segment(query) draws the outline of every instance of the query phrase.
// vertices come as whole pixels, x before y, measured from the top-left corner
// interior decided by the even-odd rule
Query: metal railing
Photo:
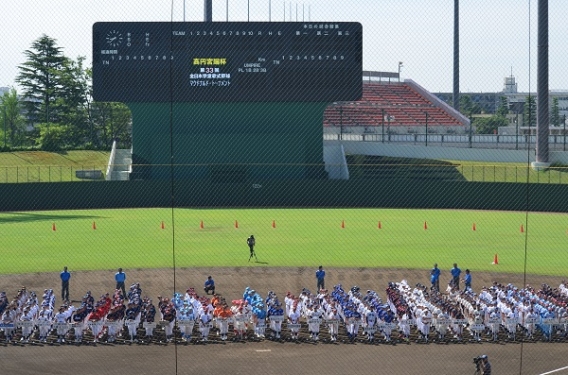
[[[4,166],[0,167],[0,183],[27,183],[50,182],[63,182],[86,181],[97,181],[104,180],[104,172],[107,166],[103,165],[96,166],[88,165],[78,167],[66,166]],[[81,178],[76,175],[90,176],[97,175],[100,173],[103,177],[102,179],[94,178]]]
[[[347,133],[343,133],[324,133],[324,140],[336,140],[408,144],[435,146],[504,149],[516,149],[521,150],[534,149],[536,144],[536,135],[478,135],[436,134],[431,134],[417,133],[413,134]],[[549,135],[549,149],[555,151],[566,151],[567,147],[568,137],[563,135]]]

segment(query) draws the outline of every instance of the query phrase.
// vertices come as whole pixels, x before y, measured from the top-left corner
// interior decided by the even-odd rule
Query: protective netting
[[[201,2],[121,2],[50,4],[30,0],[4,13],[8,25],[1,30],[9,63],[0,63],[1,98],[0,225],[2,236],[0,271],[0,365],[6,373],[101,373],[230,371],[238,373],[324,372],[457,373],[474,370],[485,353],[499,373],[542,374],[562,370],[568,328],[565,243],[568,232],[565,118],[568,99],[562,90],[550,90],[548,160],[537,159],[537,2],[488,1],[459,5],[460,108],[453,108],[453,5],[440,1],[296,3],[268,1],[213,2],[213,22],[201,22]],[[559,57],[566,4],[550,4],[550,86],[565,88]],[[401,355],[418,360],[400,362]]]

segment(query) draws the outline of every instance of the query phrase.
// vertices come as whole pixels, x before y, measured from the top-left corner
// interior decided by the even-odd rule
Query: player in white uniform
[[[234,326],[234,331],[237,338],[237,339],[242,340],[245,338],[246,332],[246,317],[244,313],[243,314],[243,309],[242,304],[235,309],[233,309]]]
[[[428,308],[424,308],[418,319],[420,323],[419,328],[420,326],[420,332],[423,339],[427,344],[429,340],[429,335],[432,319],[432,314]]]
[[[369,342],[373,342],[374,340],[374,336],[376,327],[377,319],[377,315],[373,306],[369,306],[369,307],[365,313],[364,317],[365,323],[365,328],[367,328],[367,338]]]
[[[29,324],[33,322],[34,320],[34,315],[31,311],[30,307],[25,307],[23,314],[18,318],[22,322],[26,322]],[[22,334],[21,341],[28,344],[30,336],[33,330],[33,326],[31,325],[25,325],[27,326],[22,326]]]
[[[399,328],[402,335],[404,341],[408,343],[409,341],[411,323],[410,325],[411,320],[411,315],[408,311],[401,314],[399,320]]]
[[[474,314],[474,319],[473,323],[480,326],[483,325],[483,319],[482,315],[479,311],[475,311]],[[482,332],[479,330],[475,330],[473,331],[474,339],[475,341],[480,342],[481,340],[480,333]]]
[[[308,324],[308,327],[311,337],[312,340],[315,341],[319,340],[320,323],[316,322],[321,319],[321,312],[318,307],[313,305],[311,306],[310,306],[306,316],[309,321],[311,320],[311,323]]]
[[[45,303],[42,307],[42,311],[40,312],[37,320],[39,329],[39,341],[45,343],[47,342],[47,337],[51,329],[52,316],[53,312],[49,308],[49,304]]]
[[[185,300],[183,308],[179,312],[178,323],[181,335],[182,335],[182,340],[187,342],[191,341],[192,331],[191,326],[192,328],[191,321],[195,321],[195,317],[194,313],[193,306],[190,305],[188,300]]]
[[[10,342],[13,337],[15,329],[14,325],[16,320],[17,314],[17,305],[11,305],[6,308],[7,309],[3,312],[1,320],[3,324],[8,325],[3,328],[4,333],[6,342]]]
[[[299,325],[300,323],[300,315],[298,307],[294,305],[288,316],[288,323],[290,324]],[[291,339],[294,340],[298,340],[299,330],[301,329],[295,327],[290,329],[291,333]]]
[[[59,311],[55,314],[54,319],[54,323],[58,324],[57,333],[57,338],[58,336],[57,342],[60,343],[64,343],[65,341],[65,334],[66,336],[68,329],[68,325],[67,327],[66,323],[68,316],[67,312],[66,312],[64,307],[60,307]]]
[[[536,324],[533,322],[537,322],[538,316],[534,311],[532,306],[526,315],[524,320],[525,324],[524,326],[526,331],[526,336],[531,340],[535,339],[534,338],[533,334],[534,335]]]
[[[499,325],[500,327],[499,323],[496,323],[499,318],[500,320],[500,313],[498,308],[495,308],[491,313],[489,319],[495,322],[490,324],[489,324],[492,336],[493,341],[498,341]]]
[[[200,315],[199,318],[199,327],[202,337],[202,341],[207,341],[208,339],[210,328],[211,317],[207,312],[206,310],[203,310]]]
[[[339,321],[340,317],[339,316],[336,308],[332,308],[326,313],[325,317],[328,321],[328,326],[329,330],[330,338],[332,342],[336,342],[338,333]]]

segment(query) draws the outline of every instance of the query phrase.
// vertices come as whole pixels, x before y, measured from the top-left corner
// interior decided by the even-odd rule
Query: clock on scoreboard
[[[93,94],[96,101],[141,102],[321,102],[357,100],[362,96],[362,27],[360,23],[342,22],[215,22],[211,23],[157,22],[100,22],[93,25]]]

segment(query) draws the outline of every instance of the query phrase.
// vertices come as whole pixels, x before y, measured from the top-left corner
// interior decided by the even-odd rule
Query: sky
[[[363,26],[363,70],[397,72],[399,62],[403,63],[401,70],[401,79],[411,79],[432,92],[451,92],[453,88],[453,24],[454,0],[313,0],[293,1],[271,0],[213,0],[213,22],[224,22],[227,18],[227,3],[229,21],[297,21],[360,22]],[[15,82],[19,65],[26,61],[23,52],[44,33],[55,39],[67,57],[85,56],[89,66],[92,59],[92,26],[94,22],[172,21],[203,22],[203,0],[0,0],[0,86],[17,86]],[[504,77],[514,74],[521,92],[536,91],[537,79],[537,60],[538,0],[460,0],[460,92],[502,92]],[[549,0],[549,88],[555,90],[568,90],[568,73],[566,59],[568,55],[568,0]]]

